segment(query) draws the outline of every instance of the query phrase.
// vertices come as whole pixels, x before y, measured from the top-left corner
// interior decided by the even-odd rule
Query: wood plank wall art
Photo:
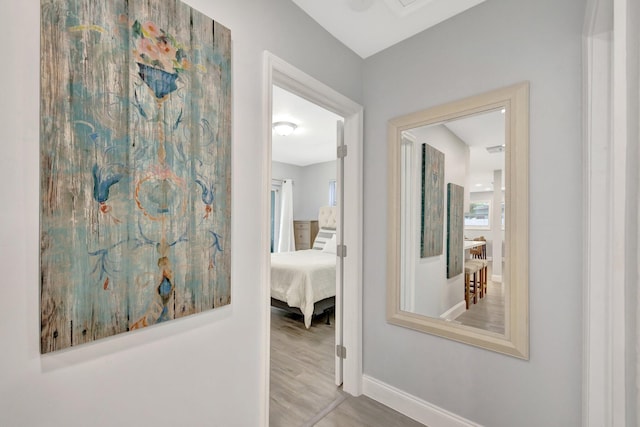
[[[230,304],[231,180],[231,35],[228,29],[177,0],[41,0],[41,121],[40,125],[41,353],[46,353]]]
[[[447,183],[447,197],[448,201],[447,216],[447,279],[456,276],[462,273],[464,266],[464,251],[463,247],[464,243],[464,187],[451,183]]]
[[[422,197],[421,208],[421,258],[440,255],[443,253],[444,213],[444,167],[445,157],[444,153],[426,144],[422,144]]]

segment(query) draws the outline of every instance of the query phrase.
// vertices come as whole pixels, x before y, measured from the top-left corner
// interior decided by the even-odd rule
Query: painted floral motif
[[[133,50],[134,58],[137,63],[142,64],[174,74],[189,68],[190,64],[186,56],[185,50],[172,35],[161,29],[154,23],[149,21],[141,24],[137,19],[132,26],[132,35],[134,40],[135,46]]]
[[[138,73],[147,86],[152,90],[155,97],[160,100],[176,90],[177,86],[178,73],[187,69],[190,65],[186,55],[185,50],[175,38],[152,22],[148,21],[142,24],[137,19],[132,26],[132,35],[135,46],[133,50],[134,59],[139,69]]]
[[[100,3],[99,14],[83,0],[42,0],[42,65],[61,72],[42,73],[42,86],[41,179],[41,351],[46,353],[230,304],[230,271],[231,75],[230,30],[176,0],[110,1]],[[172,34],[156,24],[170,21]],[[129,15],[129,3],[135,5],[136,16]]]

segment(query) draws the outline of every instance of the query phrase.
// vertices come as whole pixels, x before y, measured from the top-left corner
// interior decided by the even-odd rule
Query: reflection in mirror
[[[500,206],[504,199],[504,186],[502,180],[504,173],[505,121],[503,108],[475,115],[402,131],[401,160],[401,214],[403,218],[401,240],[401,257],[405,269],[401,273],[401,310],[432,317],[440,318],[504,334],[504,292],[502,280],[502,250],[504,239],[500,219],[493,218],[500,210],[493,210],[492,206]],[[447,239],[448,210],[447,183],[452,183],[463,189],[462,208],[464,212],[462,241],[453,241],[451,234]],[[468,302],[460,291],[465,288],[464,260],[486,260],[488,273],[485,293],[483,284]],[[447,274],[449,246],[463,259],[462,268]]]
[[[524,358],[528,356],[528,85],[525,83],[398,118],[389,122],[390,188],[389,237],[388,319],[392,323],[443,336]]]

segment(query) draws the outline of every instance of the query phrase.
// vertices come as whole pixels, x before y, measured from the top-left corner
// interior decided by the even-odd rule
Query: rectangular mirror
[[[529,83],[515,85],[389,120],[388,126],[389,152],[388,273],[387,318],[390,323],[441,336],[528,360],[529,348],[528,325],[528,109]]]

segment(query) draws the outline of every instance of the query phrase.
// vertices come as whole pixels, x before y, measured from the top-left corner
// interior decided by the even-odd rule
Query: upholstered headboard
[[[318,224],[320,228],[330,228],[335,229],[337,225],[337,208],[330,206],[326,206],[319,209],[318,220]]]

